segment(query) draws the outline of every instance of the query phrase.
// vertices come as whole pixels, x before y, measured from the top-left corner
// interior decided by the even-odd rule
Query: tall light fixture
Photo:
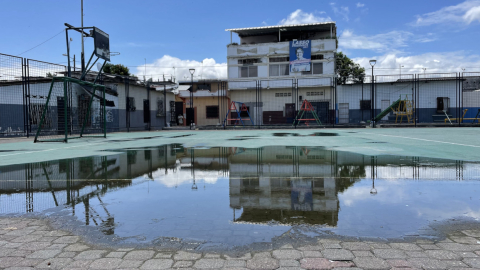
[[[373,59],[369,61],[369,62],[372,68],[371,86],[371,115],[372,127],[375,127],[374,116],[374,104],[375,106],[374,99],[374,70],[373,70],[376,63],[376,60]]]
[[[193,111],[193,74],[195,73],[195,69],[189,69],[189,71],[191,74],[191,81],[190,98],[190,107]],[[194,124],[194,111],[193,113],[193,119],[191,119],[190,124],[190,129],[192,125],[192,121]]]
[[[405,67],[403,65],[399,65],[400,71],[400,80],[401,78],[401,71],[402,67]]]

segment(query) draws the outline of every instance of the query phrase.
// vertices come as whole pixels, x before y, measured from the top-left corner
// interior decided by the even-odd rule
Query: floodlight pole
[[[372,84],[371,89],[371,115],[372,127],[375,127],[375,123],[374,119],[375,119],[374,113],[375,113],[374,109],[375,105],[374,88],[374,65],[376,64],[376,60],[370,60],[369,62],[372,68],[372,72],[371,83]]]
[[[191,81],[190,98],[190,107],[193,111],[194,110],[193,105],[193,75],[195,71],[195,69],[189,69],[189,71],[191,74]],[[193,112],[193,123],[195,123],[195,119],[194,114]],[[190,130],[192,126],[192,122],[190,122]]]
[[[85,65],[84,48],[84,33],[81,33],[82,41],[82,48],[81,59],[81,63],[82,73],[85,69]],[[81,26],[83,29],[83,0],[81,0]]]

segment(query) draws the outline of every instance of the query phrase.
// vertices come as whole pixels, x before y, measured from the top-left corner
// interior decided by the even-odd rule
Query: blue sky
[[[411,1],[308,1],[215,1],[211,0],[197,1],[100,1],[84,0],[84,26],[97,26],[109,34],[111,51],[122,53],[112,58],[112,62],[128,65],[133,73],[143,76],[145,59],[147,63],[147,75],[156,77],[160,74],[174,74],[180,80],[184,79],[190,67],[196,67],[198,76],[203,78],[226,77],[226,46],[230,40],[229,32],[224,29],[268,25],[336,21],[339,39],[339,49],[367,68],[369,59],[376,58],[379,73],[398,73],[399,65],[403,65],[402,73],[416,73],[423,72],[422,68],[427,68],[427,72],[439,72],[474,71],[480,71],[480,0],[460,1],[451,0]],[[3,25],[0,29],[0,53],[15,55],[56,63],[66,63],[65,35],[62,31],[64,22],[80,26],[80,0],[60,1],[49,0],[41,1],[19,1],[3,1],[0,16]],[[81,40],[79,34],[72,34],[72,50],[79,58]],[[86,40],[86,55],[93,50],[91,41]]]

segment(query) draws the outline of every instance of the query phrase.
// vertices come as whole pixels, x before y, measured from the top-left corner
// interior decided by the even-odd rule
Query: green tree
[[[116,64],[106,63],[103,69],[103,70],[105,73],[121,75],[129,76],[130,75],[129,70],[129,68],[121,64]]]
[[[335,70],[336,75],[338,84],[346,84],[347,80],[351,81],[355,83],[360,83],[364,81],[365,75],[365,69],[358,64],[353,61],[348,57],[341,52],[335,54],[335,59],[336,63]]]

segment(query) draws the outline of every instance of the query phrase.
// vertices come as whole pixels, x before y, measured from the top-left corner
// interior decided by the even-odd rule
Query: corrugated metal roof
[[[189,90],[191,86],[189,85],[178,85],[178,88],[176,88],[180,91],[184,91]]]
[[[207,90],[199,90],[195,92],[193,92],[193,96],[196,97],[210,97],[225,96],[226,91],[224,90],[219,90],[216,92],[211,92]],[[181,97],[187,98],[190,97],[190,91],[186,90],[182,90],[177,94]]]
[[[231,29],[226,29],[225,31],[237,32],[238,31],[258,30],[277,29],[282,28],[301,27],[305,27],[318,26],[323,25],[336,24],[336,23],[332,21],[333,22],[325,22],[315,23],[305,24],[285,25],[268,26],[258,27],[239,28]]]

